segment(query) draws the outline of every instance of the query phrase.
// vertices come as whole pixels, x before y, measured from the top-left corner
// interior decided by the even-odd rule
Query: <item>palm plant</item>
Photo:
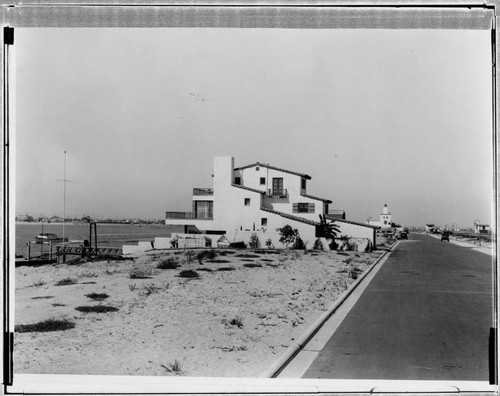
[[[320,214],[320,225],[321,235],[326,238],[329,243],[330,249],[336,249],[337,245],[335,239],[340,231],[338,226],[334,220],[328,221],[325,216]]]

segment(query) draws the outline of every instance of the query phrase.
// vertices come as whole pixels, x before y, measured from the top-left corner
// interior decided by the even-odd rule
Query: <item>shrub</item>
[[[175,269],[179,267],[179,264],[177,258],[173,256],[169,256],[169,257],[163,259],[158,263],[157,268],[160,269]]]
[[[358,277],[358,268],[354,267],[348,271],[348,277],[354,280],[356,280]]]
[[[234,257],[249,258],[260,258],[260,256],[255,254],[248,254],[242,253],[244,254],[238,254]]]
[[[135,291],[136,287],[136,284],[129,284],[129,290],[131,291]]]
[[[180,272],[178,276],[184,278],[199,278],[199,274],[196,271],[192,270],[184,270]]]
[[[246,244],[245,243],[241,241],[242,242],[238,242],[230,243],[230,248],[242,249],[246,248]]]
[[[184,252],[185,257],[186,255],[186,260],[189,265],[193,260],[196,254],[193,250],[186,249]]]
[[[105,293],[92,293],[85,295],[85,296],[93,300],[101,301],[109,297],[109,295]]]
[[[149,279],[152,272],[150,269],[134,267],[129,272],[129,278],[132,279]]]
[[[99,305],[95,305],[97,306],[79,306],[75,308],[77,311],[85,313],[102,313],[113,312],[118,311],[118,308],[111,306]]]
[[[71,329],[75,327],[75,324],[72,322],[67,320],[51,319],[46,320],[38,322],[33,324],[21,325],[15,325],[15,332],[21,333],[34,332],[46,332],[59,331]]]
[[[36,297],[32,297],[31,299],[50,299],[55,297],[53,296],[40,296]]]
[[[247,264],[243,264],[244,267],[251,268],[262,267],[262,264],[258,263],[249,263]]]
[[[203,259],[207,258],[206,259],[211,261],[214,260],[217,255],[217,253],[213,250],[204,250],[200,252],[199,252],[196,257],[201,265],[203,265]]]
[[[298,250],[305,250],[306,248],[306,243],[297,235],[294,243],[292,247],[293,249]]]
[[[272,239],[270,238],[268,238],[265,243],[266,247],[268,248],[272,248],[273,246]]]
[[[250,240],[248,244],[251,249],[255,249],[259,247],[259,239],[256,233],[252,233],[250,237]]]
[[[235,267],[231,267],[233,266],[229,267],[222,267],[217,270],[218,271],[231,271],[235,270]]]
[[[289,244],[294,242],[297,236],[298,236],[298,232],[295,228],[294,230],[290,225],[285,225],[284,227],[276,229],[279,232],[280,236],[279,242],[285,245],[286,250],[287,249]]]
[[[35,282],[30,286],[36,287],[40,287],[46,284],[46,282],[41,280],[36,282]]]
[[[243,327],[243,321],[241,317],[237,316],[234,317],[234,318],[229,321],[229,324],[233,326],[237,326],[239,328]]]
[[[209,268],[205,267],[204,267],[197,268],[197,271],[199,271],[212,272],[213,270]]]
[[[55,286],[61,286],[68,285],[72,285],[77,283],[77,281],[71,278],[65,278],[55,283]]]
[[[182,368],[181,364],[178,360],[174,360],[174,362],[172,363],[167,363],[166,365],[162,364],[161,367],[162,367],[168,372],[173,372],[178,373],[182,372]]]
[[[320,239],[318,237],[315,241],[313,248],[313,250],[323,250],[323,244],[322,244]]]

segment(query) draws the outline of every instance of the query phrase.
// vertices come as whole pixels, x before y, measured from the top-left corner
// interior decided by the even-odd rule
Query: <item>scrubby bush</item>
[[[251,249],[255,249],[259,247],[259,239],[256,233],[252,233],[250,237],[250,240],[248,244]]]
[[[133,267],[129,272],[129,278],[134,279],[149,279],[152,272],[151,269],[141,268],[137,267]]]
[[[230,243],[230,248],[242,249],[246,248],[246,246],[245,242],[233,242],[235,243]]]
[[[268,238],[265,243],[266,247],[270,249],[271,248],[273,247],[273,243],[271,238]]]
[[[318,237],[315,241],[313,248],[313,250],[323,250],[323,245],[320,239]]]
[[[77,311],[85,313],[102,313],[113,312],[118,311],[118,308],[111,306],[100,305],[96,305],[94,306],[79,306],[75,308]]]
[[[237,316],[234,317],[234,318],[229,321],[229,324],[233,326],[237,326],[239,328],[243,327],[243,319],[241,317]]]
[[[85,296],[93,300],[101,301],[109,297],[109,295],[105,293],[97,293],[93,292],[95,293],[86,294]]]
[[[292,247],[295,250],[305,250],[306,248],[306,244],[302,239],[299,235],[297,235],[294,243]]]
[[[173,256],[168,256],[160,261],[157,266],[158,269],[175,269],[179,267],[179,264],[177,258]]]
[[[42,321],[33,324],[19,325],[15,325],[15,332],[19,333],[36,332],[46,332],[59,331],[71,329],[75,327],[75,323],[68,320],[54,319],[50,319]]]
[[[55,286],[61,286],[68,285],[72,285],[77,283],[77,281],[71,278],[65,278],[55,283]]]
[[[190,264],[196,255],[196,253],[192,250],[186,249],[184,252],[184,254],[186,258],[187,263]]]
[[[196,271],[192,270],[184,270],[180,272],[178,276],[184,278],[199,278],[199,274]]]

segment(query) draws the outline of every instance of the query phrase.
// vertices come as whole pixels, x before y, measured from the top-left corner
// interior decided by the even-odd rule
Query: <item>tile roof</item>
[[[296,221],[315,226],[319,226],[320,224],[321,223],[317,222],[297,216],[292,215],[274,210],[272,209],[261,207],[261,210],[276,214],[294,221]]]
[[[232,187],[234,187],[247,190],[250,191],[262,194],[265,194],[265,191],[263,191],[256,189],[240,185],[234,184],[232,184]]]
[[[236,168],[233,170],[240,170],[252,167],[260,166],[279,171],[299,176],[304,178],[308,180],[311,180],[311,176],[301,173],[289,170],[282,168],[275,167],[268,164],[264,164],[257,162],[256,163]]]
[[[299,194],[302,196],[308,198],[325,202],[330,204],[334,202],[328,199],[325,199],[318,197],[306,194]]]
[[[340,222],[356,225],[363,226],[369,228],[378,229],[382,228],[379,226],[369,225],[369,224],[353,221],[344,219],[340,219],[336,217],[325,214],[325,218],[335,221]]]

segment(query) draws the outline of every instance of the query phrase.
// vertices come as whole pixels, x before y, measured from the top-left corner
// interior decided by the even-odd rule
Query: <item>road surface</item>
[[[461,380],[488,381],[488,342],[489,330],[492,325],[492,257],[468,248],[454,245],[426,235],[410,234],[409,241],[401,241],[385,262],[340,326],[302,377],[307,378],[433,380]]]

